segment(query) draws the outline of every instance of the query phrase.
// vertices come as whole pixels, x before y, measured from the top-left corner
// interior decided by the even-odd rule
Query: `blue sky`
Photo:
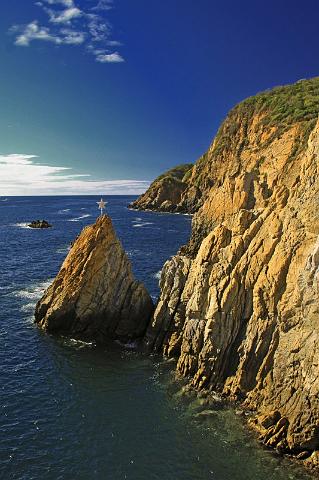
[[[294,1],[282,0],[263,2],[252,1],[176,0],[165,1],[145,0],[3,0],[0,6],[1,64],[0,75],[1,97],[0,124],[0,195],[58,193],[140,193],[154,177],[176,164],[195,161],[206,149],[227,112],[235,103],[261,90],[300,79],[319,75],[319,63],[317,26],[319,6],[315,0]]]

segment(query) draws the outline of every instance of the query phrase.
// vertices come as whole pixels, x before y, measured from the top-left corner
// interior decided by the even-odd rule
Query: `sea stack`
[[[49,332],[71,335],[76,338],[91,339],[102,342],[111,339],[117,339],[125,341],[137,339],[143,335],[153,310],[153,303],[144,285],[133,278],[130,262],[114,230],[109,216],[103,215],[98,218],[95,224],[85,227],[74,243],[61,268],[55,279],[36,306],[35,321],[39,326]]]

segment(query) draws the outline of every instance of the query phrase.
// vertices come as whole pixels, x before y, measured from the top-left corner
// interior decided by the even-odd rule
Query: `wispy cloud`
[[[73,173],[71,168],[60,166],[51,166],[40,163],[37,156],[33,155],[20,154],[0,155],[0,196],[19,195],[50,195],[59,194],[63,195],[72,194],[141,194],[149,187],[150,182],[137,180],[91,180],[89,175],[78,175]]]
[[[100,0],[94,5],[89,8],[83,9],[77,4],[75,0],[41,0],[34,3],[47,14],[47,21],[41,24],[38,19],[34,19],[28,23],[23,25],[13,25],[10,29],[10,33],[15,34],[15,45],[19,46],[28,47],[34,41],[50,42],[58,46],[65,45],[83,45],[87,51],[95,56],[95,60],[100,63],[119,63],[124,61],[123,57],[119,52],[112,50],[116,47],[122,46],[120,42],[111,38],[112,32],[112,28],[107,18],[105,18],[105,12],[113,8],[113,0]]]
[[[48,28],[39,26],[38,22],[35,20],[24,27],[23,32],[16,37],[15,44],[18,46],[29,46],[31,42],[35,40],[39,40],[53,43],[57,45],[63,45],[61,44],[72,45],[77,45],[82,44],[85,40],[85,33],[68,29],[61,29],[60,34],[56,35],[50,32]]]
[[[79,8],[75,7],[69,7],[71,8],[67,8],[60,12],[56,12],[55,10],[48,8],[45,9],[49,16],[50,22],[58,24],[62,24],[64,23],[71,24],[71,21],[76,18],[80,17],[83,13]]]
[[[124,60],[121,55],[117,52],[115,52],[111,54],[100,54],[96,56],[96,60],[101,63],[116,63],[123,62]]]
[[[91,8],[91,10],[96,11],[109,10],[113,8],[113,0],[100,0],[97,4],[97,5]]]

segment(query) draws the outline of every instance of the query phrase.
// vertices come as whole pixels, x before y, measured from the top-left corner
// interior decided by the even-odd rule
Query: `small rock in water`
[[[37,228],[41,229],[48,228],[52,227],[51,223],[50,225],[46,220],[35,220],[28,224],[29,227],[33,228]]]

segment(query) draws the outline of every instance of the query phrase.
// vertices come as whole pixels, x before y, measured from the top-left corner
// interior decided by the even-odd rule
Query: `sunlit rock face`
[[[35,319],[39,326],[47,331],[103,341],[110,339],[130,340],[141,337],[144,333],[153,309],[153,303],[143,284],[135,280],[132,273],[130,262],[124,250],[114,231],[110,217],[103,215],[97,219],[96,223],[85,228],[75,242],[65,260],[56,278],[36,306]]]
[[[184,193],[187,189],[190,176],[193,165],[191,164],[183,164],[169,170],[155,179],[145,193],[141,195],[138,199],[131,203],[128,207],[139,210],[153,210],[167,212],[179,212],[188,210],[181,203]]]
[[[230,112],[208,152],[193,168],[191,181],[203,194],[193,221],[191,242],[164,266],[161,281],[161,296],[145,338],[149,348],[177,358],[177,369],[197,389],[220,390],[225,397],[240,400],[246,408],[257,412],[251,421],[266,445],[294,453],[305,452],[304,456],[319,449],[319,308],[318,297],[319,265],[319,121],[319,78],[261,94],[245,101]]]

